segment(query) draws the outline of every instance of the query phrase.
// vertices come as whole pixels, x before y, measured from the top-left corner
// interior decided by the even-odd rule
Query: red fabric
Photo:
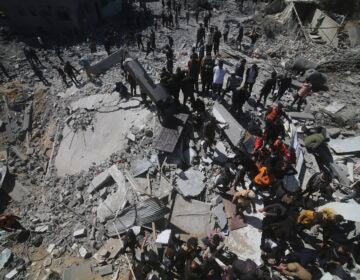
[[[253,147],[254,151],[257,151],[262,148],[263,144],[263,142],[264,142],[262,137],[256,137]]]
[[[288,162],[292,163],[296,163],[296,157],[295,150],[293,148],[289,148],[286,144],[282,143],[282,144],[279,148],[279,149],[281,153]]]
[[[276,120],[280,114],[280,109],[277,107],[273,107],[271,111],[266,117],[267,120],[272,121]]]

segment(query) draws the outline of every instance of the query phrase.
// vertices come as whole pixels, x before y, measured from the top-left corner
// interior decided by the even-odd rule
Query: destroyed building
[[[0,24],[4,26],[9,26],[15,30],[23,34],[35,33],[38,34],[51,34],[55,32],[62,34],[81,32],[94,30],[98,25],[108,18],[117,15],[122,11],[125,1],[117,0],[97,0],[93,1],[75,0],[65,0],[63,1],[49,0],[40,1],[36,0],[32,1],[22,0],[10,1],[2,0],[0,3],[0,12],[1,10]]]
[[[13,29],[1,28],[0,40],[0,279],[62,280],[107,280],[190,279],[235,280],[335,279],[360,279],[360,52],[356,11],[349,17],[311,0],[187,2],[192,8],[184,7],[184,1],[146,2],[136,3],[130,2],[123,15],[130,20],[121,24],[110,16],[120,11],[121,1],[28,1],[23,6],[41,11],[43,3],[51,5],[51,28],[59,28],[57,8],[67,7],[68,24],[85,31],[74,43],[64,44],[46,35],[41,37],[53,47],[36,44],[32,47],[27,44],[39,35],[18,33],[28,22],[20,22]],[[214,73],[222,73],[224,79],[220,89],[214,84],[206,91],[206,72],[211,71],[210,82],[222,80]],[[89,21],[97,28],[95,34],[80,22],[84,13],[88,13]],[[0,0],[1,16],[5,20],[10,2]],[[217,53],[212,35],[216,26],[220,43]],[[43,18],[28,24],[33,28],[46,24]],[[110,15],[106,26],[96,24]],[[203,35],[199,23],[208,23]],[[193,65],[200,67],[193,77]],[[276,2],[282,4],[268,13]]]

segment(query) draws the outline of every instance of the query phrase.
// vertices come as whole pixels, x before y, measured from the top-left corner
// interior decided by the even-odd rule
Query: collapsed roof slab
[[[258,264],[261,264],[261,251],[259,249],[261,242],[261,237],[262,233],[258,230],[261,229],[261,220],[263,219],[263,215],[261,213],[257,213],[250,216],[246,215],[246,221],[248,226],[236,230],[230,231],[228,238],[225,241],[225,245],[233,252],[238,255],[241,259],[245,259],[249,258]]]
[[[99,62],[93,65],[92,64],[90,70],[94,75],[99,75],[103,73],[117,64],[122,63],[127,56],[128,55],[126,50],[122,49],[121,49],[108,56]]]
[[[177,195],[175,199],[174,205],[171,216],[170,223],[172,224],[184,232],[196,237],[206,237],[210,230],[210,211],[211,205],[197,200],[185,200],[181,195]]]
[[[63,137],[55,159],[55,166],[57,170],[57,175],[62,176],[75,174],[90,167],[93,162],[98,163],[108,158],[113,153],[123,149],[127,141],[126,136],[130,128],[137,123],[141,126],[149,113],[147,110],[128,109],[130,110],[120,110],[109,113],[96,113],[94,117],[94,130],[88,129],[75,132],[67,126],[65,126],[62,133]]]

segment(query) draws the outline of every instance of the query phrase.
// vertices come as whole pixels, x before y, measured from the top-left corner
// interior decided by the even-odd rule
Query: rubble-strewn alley
[[[94,8],[84,4],[84,10],[76,13],[64,3],[54,11],[55,18],[51,19],[51,6],[19,7],[0,1],[0,130],[0,279],[64,280],[117,279],[360,279],[360,94],[360,6],[325,0],[221,1],[182,1],[172,0],[156,2],[94,1]],[[33,18],[34,24],[15,18],[15,11],[24,18],[28,12]],[[63,22],[65,28],[55,36],[49,30],[59,30],[56,21]],[[35,23],[43,26],[28,34]]]

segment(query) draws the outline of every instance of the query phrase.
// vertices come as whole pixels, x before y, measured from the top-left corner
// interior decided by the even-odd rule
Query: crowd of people
[[[148,234],[144,231],[137,236],[130,228],[123,238],[124,246],[121,253],[132,253],[136,263],[135,267],[136,279],[145,279],[152,270],[161,274],[161,279],[227,279],[279,279],[271,271],[276,271],[285,276],[303,280],[320,279],[323,272],[328,272],[342,279],[353,279],[349,272],[360,259],[360,243],[358,237],[348,238],[349,233],[355,229],[354,223],[346,220],[331,209],[327,208],[318,211],[304,203],[314,191],[321,190],[328,194],[324,198],[329,201],[333,199],[331,186],[332,176],[325,169],[312,178],[305,190],[289,191],[284,183],[284,177],[296,174],[296,152],[291,146],[285,132],[284,122],[292,123],[281,101],[287,90],[291,87],[292,79],[290,73],[277,74],[274,70],[264,82],[257,96],[255,107],[262,107],[266,109],[260,126],[250,132],[256,137],[251,151],[236,147],[236,155],[216,174],[214,188],[220,195],[227,196],[231,193],[231,202],[236,205],[237,214],[247,223],[247,213],[262,213],[263,217],[260,230],[262,235],[260,248],[263,265],[259,266],[252,259],[242,260],[230,252],[224,245],[225,235],[218,229],[213,230],[206,238],[200,240],[191,236],[186,242],[178,236],[173,236],[167,246],[156,252],[147,246]],[[203,21],[199,25],[187,64],[184,69],[177,67],[174,72],[174,39],[169,35],[167,44],[161,50],[166,55],[166,62],[160,74],[160,83],[173,98],[176,104],[183,107],[190,101],[194,128],[203,139],[205,155],[212,150],[216,141],[217,121],[206,112],[205,105],[201,98],[211,97],[223,103],[236,118],[240,118],[244,113],[244,106],[254,93],[254,87],[259,75],[259,67],[255,63],[248,67],[248,62],[244,57],[236,64],[233,73],[226,68],[219,54],[221,42],[227,43],[230,26],[226,22],[222,33],[218,26],[211,26],[210,22],[212,15],[210,11],[204,12]],[[168,0],[162,3],[164,10],[161,15],[163,27],[171,28],[179,25],[182,3]],[[77,87],[79,71],[67,61],[62,60],[61,51],[57,49],[56,54],[60,61],[61,66],[53,66],[67,87],[69,78]],[[135,33],[135,43],[140,51],[146,51],[146,56],[158,50],[156,42],[156,24],[147,36],[139,32]],[[243,27],[240,23],[237,27],[235,41],[237,50],[243,51],[243,35],[247,34],[250,40],[250,46],[247,50],[247,54],[251,53],[260,35],[255,28],[246,33]],[[24,48],[24,54],[38,77],[48,85],[39,68],[42,64],[33,48]],[[312,91],[310,82],[306,80],[295,95],[291,107],[296,104],[299,111]],[[305,141],[308,152],[314,153],[317,142],[326,143],[317,133],[310,133]],[[19,227],[18,218],[2,216],[0,220],[0,228],[11,230]],[[110,56],[112,46],[116,44],[112,32],[105,35],[104,46],[106,51]],[[131,96],[136,95],[136,81],[131,75],[127,75]],[[79,62],[91,80],[90,65],[86,59],[79,57]],[[90,38],[88,42],[91,53],[96,51],[96,42]],[[115,86],[117,91],[126,91],[124,84],[120,83]],[[268,109],[267,104],[270,93],[274,102]],[[194,12],[195,22],[199,22],[199,9]],[[230,93],[231,103],[227,104],[224,97]],[[186,10],[186,22],[189,23],[190,13]],[[146,103],[146,95],[142,92],[141,96]],[[346,199],[358,196],[359,191]],[[135,250],[140,250],[140,256],[136,255]],[[146,49],[142,42],[146,38]],[[181,91],[183,95],[182,105],[180,95]]]
[[[284,73],[280,75],[274,71],[264,82],[257,96],[255,107],[265,108],[264,117],[261,121],[263,129],[258,127],[251,132],[256,138],[251,151],[237,147],[235,157],[224,167],[219,170],[214,183],[214,190],[225,197],[232,193],[231,202],[236,205],[237,213],[246,223],[248,213],[263,213],[261,227],[261,257],[264,265],[259,266],[252,259],[240,260],[224,247],[225,236],[218,228],[211,232],[208,237],[200,240],[192,237],[184,242],[174,236],[167,247],[158,255],[147,249],[144,242],[137,242],[135,236],[131,246],[141,248],[141,257],[137,263],[140,273],[139,279],[145,279],[149,272],[154,270],[160,272],[162,279],[280,279],[272,272],[277,271],[279,275],[301,280],[320,279],[326,271],[343,279],[354,279],[349,272],[360,258],[355,248],[359,248],[358,237],[347,237],[355,228],[354,222],[346,220],[332,209],[326,208],[318,211],[307,203],[311,194],[320,190],[326,202],[334,200],[331,184],[334,176],[325,168],[311,178],[305,189],[289,190],[283,180],[286,176],[296,175],[296,151],[291,146],[284,127],[285,121],[292,122],[281,102],[285,94],[292,86],[291,73]],[[194,126],[203,140],[205,154],[212,150],[216,141],[217,121],[207,113],[201,97],[217,99],[225,105],[237,119],[244,113],[244,105],[253,93],[259,74],[259,68],[255,63],[248,68],[246,58],[241,59],[232,73],[227,69],[219,55],[219,50],[221,39],[226,43],[230,27],[226,24],[223,35],[218,28],[209,25],[208,18],[211,13],[206,11],[204,21],[200,23],[196,35],[195,46],[191,51],[186,69],[177,68],[173,73],[173,41],[165,47],[166,59],[172,62],[162,69],[160,82],[179,106],[187,106],[187,101],[191,104]],[[310,82],[307,79],[295,94],[291,107],[296,104],[299,111],[312,91]],[[304,130],[306,147],[310,153],[315,153],[316,147],[325,143],[325,139],[318,140],[317,132],[313,133]],[[248,33],[251,51],[259,36],[255,28]],[[244,28],[238,25],[237,50],[242,50]],[[225,103],[224,96],[231,92],[231,104]],[[275,103],[267,107],[269,95]],[[183,104],[181,105],[180,91],[183,95]],[[133,234],[130,230],[124,239]],[[346,199],[354,198],[355,194]]]

